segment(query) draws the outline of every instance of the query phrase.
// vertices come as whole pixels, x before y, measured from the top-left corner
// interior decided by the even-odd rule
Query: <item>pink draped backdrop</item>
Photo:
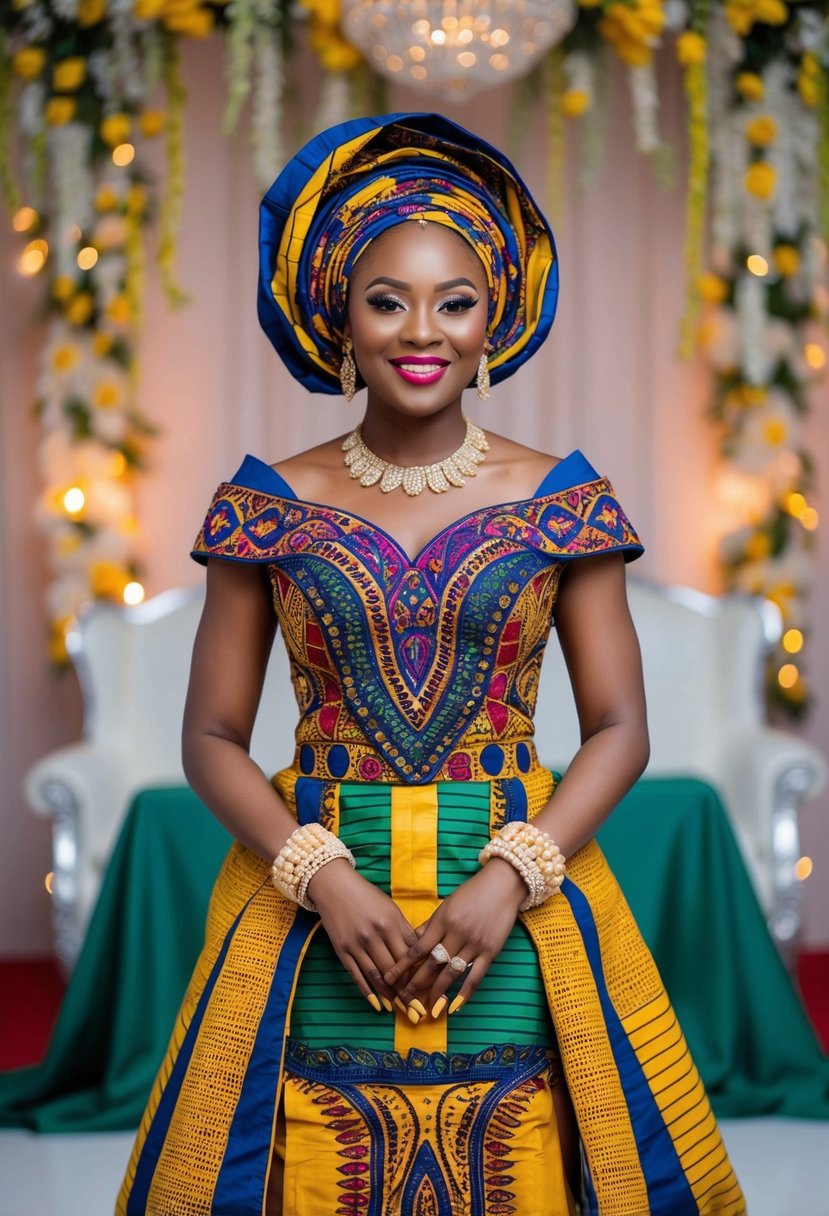
[[[468,402],[476,421],[560,456],[579,446],[599,470],[610,477],[648,549],[635,574],[716,592],[716,543],[728,516],[717,492],[717,437],[705,416],[709,377],[701,361],[681,362],[675,356],[683,297],[683,191],[680,183],[663,190],[646,161],[634,155],[626,82],[617,71],[612,84],[604,165],[587,189],[579,189],[571,157],[563,219],[557,231],[562,271],[561,307],[553,335],[539,355],[486,403]],[[255,312],[257,196],[244,132],[230,141],[219,135],[222,101],[220,46],[214,43],[186,47],[186,216],[180,244],[180,278],[194,302],[174,313],[161,298],[157,276],[151,274],[142,347],[142,406],[164,433],[152,449],[153,469],[141,482],[139,512],[146,534],[145,565],[148,595],[204,577],[186,555],[212,491],[249,450],[270,462],[354,425],[360,405],[312,397],[292,382],[258,328]],[[82,718],[75,677],[56,677],[46,662],[44,592],[48,571],[31,509],[40,487],[36,456],[38,433],[31,412],[41,331],[34,317],[42,283],[20,278],[14,268],[19,242],[5,221],[0,227],[0,687],[0,772],[2,776],[2,847],[0,851],[0,954],[47,953],[50,942],[49,905],[42,878],[50,867],[50,829],[26,809],[21,778],[36,757],[78,737]],[[829,588],[829,400],[825,386],[815,392],[807,439],[821,466],[820,530],[809,666],[820,704],[803,733],[829,752],[829,634],[825,613]],[[801,813],[803,851],[814,857],[815,874],[806,885],[805,938],[810,946],[829,944],[829,793]],[[509,135],[504,95],[485,94],[470,106],[447,109],[450,116],[506,147]],[[544,158],[540,127],[532,127],[512,154],[535,192],[544,196]],[[678,167],[685,155],[680,81],[664,81],[661,128],[676,145]],[[400,90],[389,99],[394,109],[429,109],[420,95]],[[290,151],[310,132],[287,134]]]

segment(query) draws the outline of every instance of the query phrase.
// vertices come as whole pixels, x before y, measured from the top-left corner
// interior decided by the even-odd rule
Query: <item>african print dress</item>
[[[284,1216],[569,1216],[574,1210],[566,1185],[553,1103],[554,1086],[567,1083],[583,1147],[583,1211],[608,1216],[740,1216],[746,1209],[705,1093],[652,960],[598,846],[592,841],[570,859],[561,893],[521,917],[471,1002],[454,1014],[411,1024],[403,1014],[374,1013],[340,966],[317,917],[286,901],[270,884],[269,864],[237,843],[231,848],[212,894],[205,943],[144,1116],[118,1203],[117,1216],[262,1216],[273,1151],[284,1159]],[[251,456],[215,495],[193,556],[265,563],[290,662],[300,714],[294,765],[272,781],[301,823],[319,821],[349,844],[361,874],[390,894],[411,924],[421,923],[476,867],[481,846],[508,820],[533,818],[553,796],[557,777],[539,764],[533,741],[533,715],[540,667],[564,565],[584,555],[617,551],[632,560],[643,550],[610,485],[577,449],[556,466],[531,498],[478,510],[444,529],[412,560],[384,530],[353,514],[298,499],[272,468]]]

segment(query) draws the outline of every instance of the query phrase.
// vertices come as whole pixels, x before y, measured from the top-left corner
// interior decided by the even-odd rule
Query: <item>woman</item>
[[[461,394],[473,382],[483,398],[537,349],[552,324],[559,282],[552,233],[508,161],[484,142],[436,115],[392,115],[346,123],[318,136],[291,161],[262,203],[259,316],[290,371],[315,391],[368,391],[360,428],[273,467],[251,456],[217,492],[193,555],[208,564],[206,604],[195,647],[184,727],[184,765],[191,785],[236,838],[211,900],[206,942],[142,1125],[118,1205],[119,1213],[321,1216],[336,1213],[419,1216],[566,1216],[578,1210],[630,1216],[744,1212],[743,1198],[659,977],[593,838],[600,823],[642,772],[649,752],[640,656],[626,601],[624,563],[643,551],[612,490],[578,450],[558,461],[465,422]],[[540,767],[533,744],[532,714],[541,659],[553,617],[570,674],[584,740],[563,779]],[[267,782],[247,751],[276,621],[288,646],[300,714],[295,765]]]

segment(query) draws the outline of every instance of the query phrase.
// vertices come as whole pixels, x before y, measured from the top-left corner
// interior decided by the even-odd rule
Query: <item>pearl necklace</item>
[[[427,486],[436,493],[444,492],[452,486],[463,487],[467,476],[475,476],[477,467],[485,458],[484,453],[490,449],[484,432],[464,415],[467,429],[464,441],[458,449],[442,460],[427,466],[401,466],[385,461],[370,450],[363,441],[359,424],[343,441],[342,448],[346,453],[344,460],[351,477],[367,487],[379,482],[381,491],[388,493],[401,486],[408,495],[416,496]]]

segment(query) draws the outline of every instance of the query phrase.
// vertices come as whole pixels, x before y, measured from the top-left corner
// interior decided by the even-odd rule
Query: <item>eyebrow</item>
[[[382,276],[371,281],[364,290],[368,290],[378,285],[383,284],[389,285],[403,291],[411,291],[413,286],[409,283],[384,276]],[[451,289],[460,286],[467,286],[477,291],[476,285],[467,278],[462,277],[440,283],[435,285],[435,291],[439,292]]]

